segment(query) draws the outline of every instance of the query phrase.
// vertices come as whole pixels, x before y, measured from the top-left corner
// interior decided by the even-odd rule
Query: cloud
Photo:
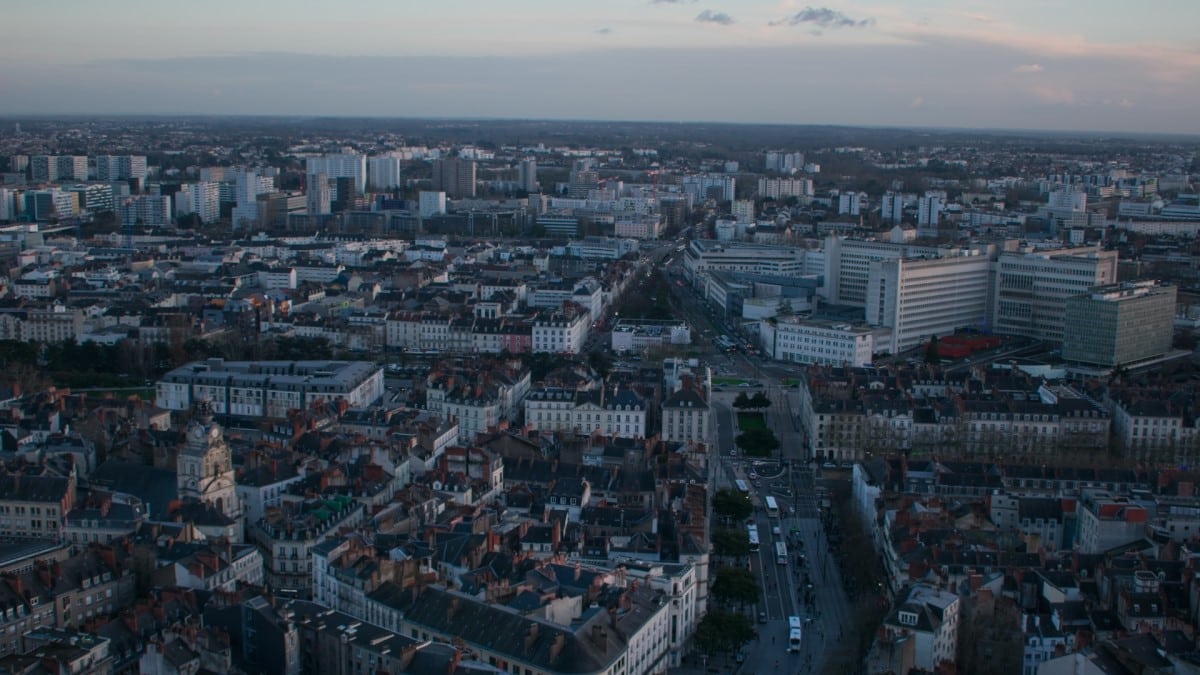
[[[920,107],[924,104],[924,100],[922,96],[917,96],[910,102],[909,107],[914,109]]]
[[[693,3],[698,0],[650,0],[650,4],[678,4]]]
[[[872,26],[875,22],[873,18],[867,18],[859,20],[854,19],[841,12],[825,7],[813,8],[815,7],[807,6],[795,14],[767,23],[771,26],[792,26],[811,25],[821,29],[852,28],[862,28]]]
[[[608,27],[601,27],[596,30],[595,33],[603,35],[611,34],[613,32],[612,28]]]
[[[710,10],[705,10],[695,17],[695,21],[703,23],[713,23],[726,26],[734,24],[735,22],[734,18],[727,14],[720,12],[714,12]]]
[[[1105,99],[1102,103],[1106,106],[1111,107],[1124,108],[1126,109],[1135,107],[1135,102],[1126,97],[1114,100],[1115,99]]]
[[[1046,69],[1041,64],[1035,63],[1025,64],[1016,66],[1013,70],[1013,72],[1022,74],[1043,72]]]
[[[1064,105],[1072,104],[1076,102],[1075,94],[1072,90],[1064,88],[1047,86],[1039,86],[1032,89],[1033,96],[1039,100],[1045,103]]]

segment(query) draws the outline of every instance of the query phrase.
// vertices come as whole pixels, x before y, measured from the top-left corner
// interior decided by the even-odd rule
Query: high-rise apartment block
[[[902,219],[904,202],[903,195],[897,193],[889,192],[883,195],[881,202],[881,218],[884,222],[899,223]]]
[[[765,170],[769,172],[781,172],[788,173],[803,170],[805,157],[803,153],[797,152],[767,151],[764,158]]]
[[[352,178],[355,192],[360,194],[365,192],[367,177],[367,159],[365,155],[353,153],[327,155],[320,157],[311,157],[306,159],[305,169],[307,174],[326,174],[330,179],[343,178]]]
[[[367,186],[372,190],[389,191],[401,186],[402,182],[401,175],[401,158],[389,155],[367,158]]]
[[[451,199],[459,199],[475,197],[476,192],[476,166],[475,161],[457,158],[437,159],[433,164],[433,190],[443,192]]]
[[[219,219],[219,184],[215,182],[205,181],[181,185],[179,190],[175,195],[176,216],[182,216],[196,214],[204,224],[215,222]]]
[[[95,213],[102,211],[110,211],[114,209],[115,203],[113,185],[106,183],[90,183],[67,186],[63,189],[78,194],[78,206],[81,212]]]
[[[1169,352],[1172,346],[1176,296],[1176,287],[1152,282],[1136,282],[1097,287],[1086,293],[1068,298],[1065,304],[1065,326],[1061,353],[1064,360],[1105,367],[1112,367],[1136,363],[1160,357]]]
[[[17,213],[14,192],[4,188],[0,188],[0,221],[10,221],[17,219]]]
[[[755,215],[754,200],[736,200],[732,203],[731,212],[737,223],[748,224],[754,222]]]
[[[940,217],[943,205],[943,200],[940,194],[927,194],[918,200],[918,210],[917,223],[919,227],[933,227],[935,230],[940,221]]]
[[[173,214],[170,196],[162,195],[140,195],[121,199],[116,206],[116,217],[123,226],[142,225],[146,226],[161,227],[171,224]]]
[[[803,178],[760,178],[758,181],[757,190],[759,198],[785,199],[789,197],[811,197],[813,193],[813,184],[811,179]]]
[[[77,193],[55,188],[29,191],[24,193],[25,203],[25,212],[33,221],[41,221],[76,216],[79,210],[79,197]]]
[[[856,216],[860,215],[862,202],[865,201],[865,196],[855,192],[844,192],[839,195],[838,206],[838,214]]]
[[[701,203],[709,199],[720,201],[730,201],[735,199],[735,180],[733,176],[717,174],[705,174],[683,177],[681,184],[684,194],[691,196],[696,203]]]
[[[148,171],[146,157],[133,155],[125,156],[102,156],[95,157],[95,176],[97,180],[106,181],[137,179],[145,180]]]
[[[30,158],[31,179],[35,182],[53,182],[61,180],[88,180],[88,162],[86,156],[55,156],[39,155]]]
[[[329,177],[323,173],[307,173],[306,178],[306,210],[308,215],[313,216],[327,215],[331,213],[332,200],[333,200]]]
[[[266,176],[260,176],[256,170],[246,169],[237,170],[235,178],[234,201],[235,205],[232,212],[232,223],[235,230],[257,226],[259,219],[258,195],[273,192],[274,186],[273,178]]]
[[[537,160],[533,158],[527,158],[520,161],[518,168],[518,181],[519,189],[523,191],[533,193],[538,192],[539,188],[537,177]]]
[[[599,173],[594,168],[594,162],[589,159],[586,160],[577,160],[574,165],[569,177],[568,190],[568,197],[575,199],[587,199],[592,192],[599,189],[600,185]]]

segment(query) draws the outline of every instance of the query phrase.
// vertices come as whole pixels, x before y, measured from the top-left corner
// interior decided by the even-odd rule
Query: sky
[[[887,0],[857,2],[774,0],[365,0],[341,2],[249,0],[182,3],[145,0],[6,0],[0,14],[9,28],[0,40],[0,115],[67,114],[219,114],[574,119],[1072,130],[1200,134],[1200,2],[1191,0]]]

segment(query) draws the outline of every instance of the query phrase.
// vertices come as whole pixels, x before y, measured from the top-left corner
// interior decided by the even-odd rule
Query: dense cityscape
[[[1199,142],[1189,137],[762,125],[266,117],[28,117],[0,119],[0,673],[448,673],[455,675],[786,673],[1200,674],[1200,470]]]

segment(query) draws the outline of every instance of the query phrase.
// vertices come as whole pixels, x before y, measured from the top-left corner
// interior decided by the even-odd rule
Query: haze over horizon
[[[620,0],[592,4],[530,0],[500,6],[480,0],[449,4],[369,1],[332,12],[328,4],[211,2],[185,14],[168,4],[129,0],[115,7],[73,0],[47,3],[19,0],[5,14],[30,29],[10,35],[0,47],[0,115],[160,115],[193,114],[671,121],[1013,129],[1200,134],[1200,50],[1191,29],[1200,24],[1200,3],[1159,0],[1131,19],[1128,5],[1110,0],[1033,0],[912,3],[888,0],[871,3],[686,0]]]

